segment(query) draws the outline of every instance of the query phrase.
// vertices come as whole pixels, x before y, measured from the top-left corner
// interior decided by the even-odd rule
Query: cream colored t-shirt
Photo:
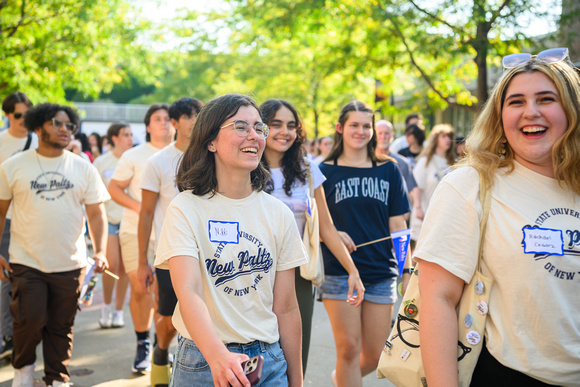
[[[263,192],[254,192],[246,198],[238,200],[230,199],[219,194],[200,196],[194,196],[190,190],[179,194],[168,208],[158,245],[155,266],[168,268],[168,260],[176,256],[190,256],[200,265],[205,302],[218,335],[224,343],[246,343],[258,340],[269,343],[279,341],[277,318],[273,311],[273,290],[276,272],[294,268],[307,262],[307,253],[303,246],[291,211],[279,200]],[[181,315],[178,303],[173,316],[173,325],[184,337],[191,338]]]
[[[141,179],[140,188],[159,194],[154,213],[153,229],[157,240],[161,232],[166,210],[171,202],[179,193],[176,181],[176,173],[183,153],[172,143],[149,159]]]
[[[1,164],[10,157],[14,155],[23,150],[25,146],[27,141],[27,137],[21,138],[14,137],[8,130],[0,132],[0,164]],[[36,149],[38,146],[38,138],[35,133],[31,133],[31,143],[29,149]]]
[[[127,194],[136,201],[141,202],[141,196],[140,181],[148,159],[160,150],[149,143],[145,143],[124,152],[119,161],[111,179],[119,181],[131,180],[127,188]],[[136,235],[138,226],[139,214],[128,208],[124,208],[120,229],[120,233],[124,233]],[[151,235],[154,239],[154,234]]]
[[[421,207],[424,213],[428,210],[431,198],[437,186],[443,177],[449,172],[448,167],[447,160],[444,158],[434,154],[427,166],[427,158],[424,157],[419,158],[413,170],[413,175],[417,185],[421,191]],[[411,217],[410,223],[412,231],[412,239],[418,240],[420,233],[423,221],[417,217],[415,212],[413,210]]]
[[[0,165],[10,157],[24,150],[28,137],[20,138],[15,137],[6,130],[1,132],[0,133]],[[36,133],[31,133],[31,143],[28,149],[36,149],[38,146],[38,138]],[[10,206],[7,214],[5,219],[12,219],[12,206]]]
[[[484,242],[483,273],[492,277],[495,281],[490,297],[485,336],[490,353],[504,365],[549,384],[572,386],[580,386],[580,196],[560,187],[556,180],[536,173],[515,162],[515,170],[509,174],[497,173],[492,192],[491,206]],[[479,183],[477,172],[471,168],[460,168],[443,179],[432,198],[415,254],[420,259],[436,263],[466,282],[470,281],[476,267],[479,241],[479,223],[482,213],[482,206],[478,199]]]
[[[119,160],[112,151],[104,154],[98,157],[95,160],[93,164],[97,169],[106,187],[108,186],[113,175],[115,169]],[[113,200],[109,200],[105,203],[105,207],[109,223],[114,224],[120,224],[124,208]]]
[[[0,166],[0,200],[12,200],[13,210],[11,228],[11,240],[9,250],[11,263],[21,264],[47,273],[69,271],[86,266],[86,245],[83,233],[84,218],[82,204],[93,204],[103,202],[110,198],[107,191],[96,170],[91,164],[71,152],[65,151],[61,157],[49,158],[37,154],[36,150],[28,150],[11,158]]]

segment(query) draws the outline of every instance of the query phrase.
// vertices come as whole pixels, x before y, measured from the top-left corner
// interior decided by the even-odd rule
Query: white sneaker
[[[12,383],[12,387],[33,387],[34,379],[34,373],[35,365],[31,364],[18,369],[14,369],[14,378]]]
[[[61,381],[53,381],[52,386],[53,387],[72,387],[73,385],[73,383]]]
[[[101,309],[101,315],[98,321],[99,324],[101,328],[105,329],[107,328],[111,328],[112,324],[112,319],[113,319],[111,311],[110,305],[103,305]]]
[[[112,315],[112,319],[111,326],[113,328],[119,328],[124,327],[125,323],[124,324],[123,310],[115,310]]]

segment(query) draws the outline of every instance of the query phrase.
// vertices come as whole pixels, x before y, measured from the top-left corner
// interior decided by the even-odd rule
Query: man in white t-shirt
[[[78,114],[68,106],[45,103],[29,109],[25,117],[25,124],[29,131],[35,131],[39,139],[38,149],[21,152],[0,165],[0,232],[9,207],[13,203],[10,254],[10,266],[4,257],[0,257],[0,266],[9,272],[13,293],[11,308],[14,323],[12,364],[15,372],[13,386],[32,386],[37,345],[42,341],[43,345],[45,381],[47,386],[60,386],[70,381],[69,366],[73,337],[73,328],[87,257],[84,235],[84,206],[95,253],[93,257],[97,272],[101,272],[108,266],[105,254],[107,221],[103,202],[110,198],[95,168],[81,158],[65,150],[79,124]],[[0,271],[0,279],[8,282],[5,272]]]
[[[169,145],[149,159],[141,180],[142,197],[138,231],[139,251],[139,259],[138,278],[141,286],[145,288],[150,284],[155,283],[156,295],[155,325],[157,344],[153,352],[153,361],[151,373],[151,387],[170,385],[170,369],[168,357],[168,348],[176,333],[172,319],[177,300],[168,270],[156,268],[154,277],[147,258],[147,253],[152,227],[157,241],[160,235],[165,213],[171,202],[179,193],[176,182],[176,175],[183,153],[189,144],[192,130],[197,116],[203,105],[201,101],[191,98],[181,98],[173,103],[169,108],[169,114],[172,126],[176,129],[177,136],[175,142]]]
[[[2,103],[2,109],[9,122],[9,128],[0,133],[0,164],[17,153],[29,149],[36,149],[38,146],[38,139],[35,133],[29,132],[24,125],[24,115],[32,103],[24,93],[20,92],[14,92],[7,96]],[[13,347],[12,336],[12,319],[9,308],[9,304],[11,296],[11,287],[9,283],[1,283],[0,288],[0,329],[2,341],[2,348],[0,352],[0,358],[3,359],[11,356]],[[9,209],[0,247],[0,254],[9,260],[9,254],[11,211]]]
[[[151,343],[149,339],[149,334],[153,313],[153,301],[152,294],[138,280],[138,225],[141,202],[140,182],[148,159],[173,141],[175,131],[171,124],[168,111],[169,107],[165,104],[152,104],[148,110],[144,120],[147,131],[146,138],[147,142],[127,151],[121,156],[108,187],[111,197],[124,208],[119,234],[122,259],[131,286],[130,307],[133,323],[137,338],[137,349],[132,371],[138,373],[151,369]],[[153,244],[149,243],[148,260],[153,261]]]

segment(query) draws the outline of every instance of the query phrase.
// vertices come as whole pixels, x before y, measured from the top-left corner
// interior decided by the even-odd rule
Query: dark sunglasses
[[[19,119],[23,117],[24,113],[23,113],[17,112],[19,113],[14,113],[13,115],[15,119]]]
[[[535,55],[527,53],[521,53],[504,56],[502,60],[502,64],[505,69],[510,69],[516,67],[520,65],[528,62],[534,58],[536,58],[548,64],[552,64],[557,63],[564,60],[569,57],[569,52],[568,48],[555,48],[551,49],[545,50]]]

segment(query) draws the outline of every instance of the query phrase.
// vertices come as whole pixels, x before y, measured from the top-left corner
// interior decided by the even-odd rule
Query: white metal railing
[[[84,103],[78,102],[73,104],[80,112],[83,121],[108,122],[123,121],[131,123],[143,123],[144,118],[149,105],[127,104],[101,103]]]

